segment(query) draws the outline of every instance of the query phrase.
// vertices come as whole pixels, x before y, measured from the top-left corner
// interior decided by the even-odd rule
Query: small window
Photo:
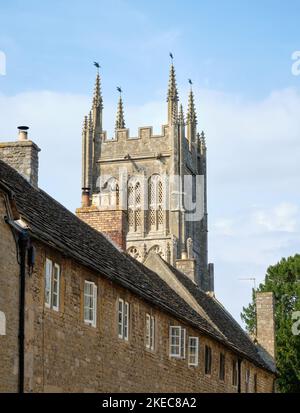
[[[60,281],[60,266],[56,263],[53,265],[52,261],[48,258],[46,259],[45,276],[45,305],[47,308],[51,308],[56,311],[59,311],[59,303]]]
[[[181,358],[185,359],[186,355],[186,329],[182,328],[181,329]]]
[[[171,326],[170,329],[170,356],[172,357],[176,357],[180,358],[180,353],[181,333],[181,327],[179,326]]]
[[[246,369],[245,376],[245,392],[247,393],[249,392],[250,376],[250,369]]]
[[[212,352],[211,347],[210,347],[206,345],[205,348],[205,374],[211,374],[212,360]]]
[[[52,301],[52,306],[57,312],[59,308],[59,290],[60,272],[60,266],[57,264],[54,265],[53,274],[53,282]]]
[[[52,261],[47,258],[46,260],[45,277],[45,306],[49,308],[51,307],[51,293],[52,275]]]
[[[84,322],[87,324],[93,326],[91,327],[96,327],[97,317],[97,287],[95,283],[89,281],[85,281],[84,286]]]
[[[170,326],[170,331],[169,335],[170,339],[170,357],[179,358],[185,358],[186,329],[185,329],[180,326]]]
[[[0,336],[5,336],[6,334],[6,317],[4,312],[0,311]]]
[[[129,335],[129,303],[123,300],[124,299],[119,299],[118,304],[118,337],[127,341],[128,341]]]
[[[155,320],[154,316],[150,315],[151,314],[146,314],[146,348],[147,348],[153,351],[155,346]]]
[[[199,338],[197,337],[189,337],[189,357],[188,362],[189,366],[198,366],[199,350]]]
[[[253,389],[254,393],[257,393],[257,374],[254,374],[253,381]]]
[[[225,380],[225,355],[224,353],[220,353],[219,366],[219,378],[222,382],[223,381]]]
[[[238,382],[238,365],[237,360],[232,360],[232,384],[233,386],[237,386]]]

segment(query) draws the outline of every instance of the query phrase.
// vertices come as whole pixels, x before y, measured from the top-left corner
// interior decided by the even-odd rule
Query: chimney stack
[[[256,339],[258,344],[275,360],[275,326],[274,303],[274,296],[272,292],[256,292]]]
[[[18,140],[13,142],[0,142],[0,159],[9,165],[21,174],[26,180],[30,182],[33,186],[38,187],[38,153],[40,150],[36,144],[28,139],[28,126],[18,126]]]

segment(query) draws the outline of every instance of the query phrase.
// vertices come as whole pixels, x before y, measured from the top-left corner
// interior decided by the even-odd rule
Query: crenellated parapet
[[[107,131],[103,131],[100,136],[103,143],[112,142],[118,142],[124,140],[133,140],[135,141],[139,139],[145,140],[150,139],[156,138],[161,139],[166,139],[169,137],[168,133],[169,129],[169,125],[162,125],[162,130],[161,134],[153,134],[153,126],[147,126],[139,127],[137,136],[130,136],[130,128],[119,128],[115,129],[114,136],[110,137],[108,136]]]

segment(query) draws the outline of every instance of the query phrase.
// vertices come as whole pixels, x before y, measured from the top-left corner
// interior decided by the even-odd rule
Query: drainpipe
[[[24,359],[25,347],[24,343],[25,335],[25,299],[26,261],[26,257],[28,245],[29,236],[27,230],[22,230],[19,234],[18,243],[19,247],[20,267],[20,284],[19,307],[19,368],[18,393],[24,393],[24,374],[25,366]]]

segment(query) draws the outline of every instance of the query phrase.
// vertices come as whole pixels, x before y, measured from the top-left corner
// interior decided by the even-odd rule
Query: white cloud
[[[219,218],[212,224],[214,229],[215,229],[216,234],[227,236],[229,236],[234,235],[235,223],[233,219],[223,218]]]
[[[299,208],[300,122],[300,94],[294,89],[275,91],[261,101],[245,101],[239,97],[210,90],[195,90],[196,97],[200,96],[198,110],[199,128],[206,130],[208,147],[210,244],[209,249],[211,260],[215,261],[217,295],[237,318],[241,309],[251,298],[251,284],[239,282],[239,278],[253,276],[262,281],[267,266],[276,262],[283,256],[291,255],[299,251],[300,239]],[[40,186],[73,211],[80,203],[81,145],[81,129],[83,116],[90,108],[91,97],[43,91],[10,96],[0,95],[0,137],[2,141],[15,139],[18,124],[27,124],[31,127],[30,136],[41,147]],[[126,124],[130,126],[132,135],[136,135],[138,126],[153,125],[156,132],[160,132],[160,126],[166,119],[166,102],[162,101],[148,102],[139,107],[125,105]],[[112,135],[115,113],[115,102],[105,102],[104,124]]]
[[[261,227],[270,231],[294,232],[297,230],[297,226],[299,223],[299,210],[298,206],[290,203],[281,203],[281,204],[269,210],[265,211],[260,210],[254,213],[254,218],[257,224]]]

